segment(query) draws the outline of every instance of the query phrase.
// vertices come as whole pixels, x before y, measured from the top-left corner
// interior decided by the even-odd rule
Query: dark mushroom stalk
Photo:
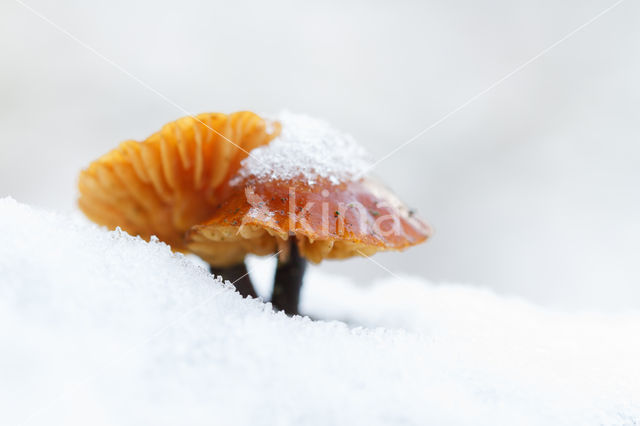
[[[283,256],[278,258],[278,262],[275,274],[271,302],[274,308],[281,310],[290,315],[295,315],[299,314],[298,308],[300,296],[300,292],[306,267],[306,259],[300,254],[295,237],[290,237],[287,244],[287,249]]]
[[[251,281],[245,262],[241,262],[233,266],[227,267],[218,267],[210,266],[210,272],[214,275],[218,276],[219,275],[223,277],[223,279],[230,281],[235,287],[238,292],[244,297],[250,296],[253,298],[257,298],[257,294]]]

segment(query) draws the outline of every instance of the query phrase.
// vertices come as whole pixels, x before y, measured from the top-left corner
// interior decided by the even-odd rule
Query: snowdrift
[[[433,285],[415,277],[393,277],[366,287],[312,269],[306,282],[301,309],[315,318],[341,319],[347,322],[288,318],[260,300],[243,300],[228,283],[222,283],[191,259],[172,253],[164,243],[143,241],[120,232],[109,232],[72,217],[35,210],[7,198],[0,200],[0,424],[236,425],[431,424],[521,425],[636,424],[640,421],[640,313],[610,314],[554,312],[475,288],[457,285]],[[254,260],[251,267],[268,269],[270,265]],[[261,285],[264,289],[271,276],[266,271]]]

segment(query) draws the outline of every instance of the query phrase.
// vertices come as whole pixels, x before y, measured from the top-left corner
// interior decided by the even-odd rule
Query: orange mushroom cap
[[[257,178],[250,176],[230,187],[227,196],[220,206],[206,223],[192,227],[186,238],[189,249],[213,265],[222,267],[240,262],[246,254],[266,255],[276,252],[290,237],[295,237],[301,255],[315,263],[327,258],[339,259],[354,256],[367,255],[386,250],[400,250],[425,241],[431,234],[431,228],[412,214],[389,190],[368,178],[338,183],[322,178],[311,184],[305,179],[278,180]]]
[[[219,203],[229,178],[235,174],[249,151],[267,143],[279,133],[279,125],[269,126],[262,118],[251,112],[238,112],[227,115],[220,113],[205,113],[195,117],[189,116],[167,124],[158,132],[141,142],[131,140],[121,143],[117,148],[96,160],[80,174],[78,184],[80,194],[77,205],[93,221],[112,229],[119,227],[133,235],[138,235],[148,240],[153,234],[176,250],[185,251],[184,235],[187,230],[211,217]]]

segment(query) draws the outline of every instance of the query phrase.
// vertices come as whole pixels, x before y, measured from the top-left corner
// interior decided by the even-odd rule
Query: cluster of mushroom
[[[213,273],[231,281],[242,295],[256,297],[244,260],[247,255],[279,255],[271,301],[275,308],[297,315],[300,290],[307,260],[317,264],[324,259],[335,259],[369,255],[382,250],[400,250],[426,240],[430,235],[431,229],[416,217],[385,188],[372,180],[358,175],[359,158],[349,158],[358,148],[348,137],[288,116],[278,120],[266,120],[251,112],[237,112],[232,114],[210,113],[186,117],[170,123],[144,141],[126,141],[91,164],[79,177],[79,207],[92,221],[113,229],[117,227],[148,240],[153,234],[177,251],[194,253],[209,263]]]

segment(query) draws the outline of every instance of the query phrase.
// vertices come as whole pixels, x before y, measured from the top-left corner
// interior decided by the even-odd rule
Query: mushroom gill
[[[206,113],[195,116],[187,116],[165,125],[158,131],[143,141],[128,140],[90,164],[79,176],[78,185],[80,192],[78,204],[82,211],[92,220],[111,229],[119,227],[133,235],[138,235],[148,240],[153,234],[179,252],[186,250],[183,237],[187,230],[211,217],[219,203],[225,184],[238,170],[241,162],[252,149],[268,143],[281,131],[277,122],[271,126],[253,112],[237,112],[232,114]]]

